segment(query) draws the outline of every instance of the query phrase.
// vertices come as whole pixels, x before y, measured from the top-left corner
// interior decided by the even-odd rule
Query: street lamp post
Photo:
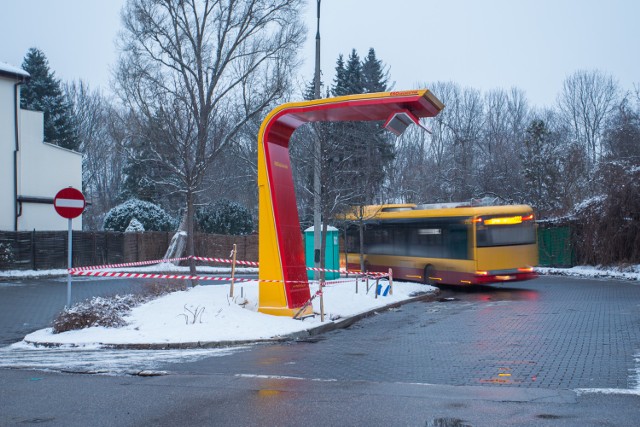
[[[313,211],[314,237],[314,265],[317,269],[321,267],[321,162],[322,150],[320,136],[319,132],[317,132],[314,144],[314,207]],[[314,85],[314,93],[315,99],[320,99],[320,12],[321,0],[317,0],[317,26],[316,41],[315,62]],[[317,281],[320,276],[319,272],[315,270],[314,277]]]

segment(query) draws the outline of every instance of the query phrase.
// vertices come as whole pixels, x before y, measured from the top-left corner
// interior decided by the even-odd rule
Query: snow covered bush
[[[116,295],[111,297],[94,297],[76,304],[70,308],[66,308],[56,316],[53,322],[53,333],[59,333],[96,326],[111,327],[119,327],[127,325],[124,318],[134,307],[169,293],[185,290],[186,286],[185,281],[162,281],[160,282],[145,282],[139,294]]]
[[[221,199],[213,203],[199,208],[196,213],[196,222],[201,230],[208,233],[232,235],[243,235],[250,234],[254,229],[253,219],[249,210],[240,204],[225,199]]]
[[[124,232],[131,223],[134,218],[142,225],[143,230],[154,231],[170,231],[176,228],[175,220],[160,207],[152,203],[135,199],[131,199],[126,202],[111,209],[105,217],[104,224],[104,229],[107,230]]]
[[[70,308],[66,308],[53,320],[53,333],[60,333],[68,331],[87,328],[95,326],[112,327],[121,327],[127,323],[122,319],[132,308],[142,302],[143,298],[139,296],[129,295],[121,296],[117,295],[113,297],[96,297],[76,304]]]
[[[126,229],[125,232],[144,232],[145,230],[144,226],[134,217],[129,224]]]
[[[10,266],[15,261],[15,257],[11,245],[8,243],[0,243],[0,268]]]

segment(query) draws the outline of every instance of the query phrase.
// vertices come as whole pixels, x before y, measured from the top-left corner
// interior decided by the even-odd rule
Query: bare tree
[[[304,29],[299,19],[299,12],[302,8],[302,0],[182,0],[129,0],[122,14],[124,29],[121,39],[122,50],[116,75],[116,85],[125,104],[138,113],[151,149],[148,164],[161,170],[162,184],[183,195],[185,206],[185,225],[188,237],[187,252],[193,254],[194,206],[208,168],[221,151],[227,148],[246,123],[258,116],[275,101],[281,99],[287,90],[291,73],[297,65],[296,54],[304,39]],[[191,271],[196,271],[192,262]]]
[[[97,90],[92,91],[86,83],[79,81],[65,85],[65,92],[72,102],[74,118],[77,124],[78,137],[80,142],[80,150],[83,154],[83,190],[91,203],[84,217],[83,225],[90,229],[98,229],[102,227],[102,220],[107,211],[113,207],[117,202],[116,198],[119,192],[122,181],[122,171],[124,158],[122,148],[124,138],[121,113],[116,110],[111,102]]]
[[[563,84],[563,88],[558,98],[558,106],[565,120],[570,124],[577,141],[584,144],[591,167],[595,166],[602,153],[601,141],[607,119],[618,101],[619,95],[618,83],[612,77],[597,70],[589,71],[581,70],[566,78]]]
[[[477,178],[481,192],[496,194],[502,198],[510,199],[519,191],[522,184],[521,174],[523,169],[520,160],[522,153],[524,134],[527,125],[526,121],[530,114],[525,94],[520,90],[513,87],[510,91],[499,89],[488,92],[484,97],[485,115],[483,134],[478,153]]]

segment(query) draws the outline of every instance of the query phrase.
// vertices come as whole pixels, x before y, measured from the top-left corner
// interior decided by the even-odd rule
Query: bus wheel
[[[433,265],[429,264],[429,265],[425,266],[424,270],[423,283],[429,285],[433,285],[437,282],[429,277],[435,277],[436,273],[436,269]]]

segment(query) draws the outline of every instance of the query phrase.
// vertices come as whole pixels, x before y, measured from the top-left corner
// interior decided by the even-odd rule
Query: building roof
[[[22,69],[18,67],[2,62],[0,62],[0,77],[4,77],[12,79],[18,81],[25,81],[30,78],[30,74]]]

